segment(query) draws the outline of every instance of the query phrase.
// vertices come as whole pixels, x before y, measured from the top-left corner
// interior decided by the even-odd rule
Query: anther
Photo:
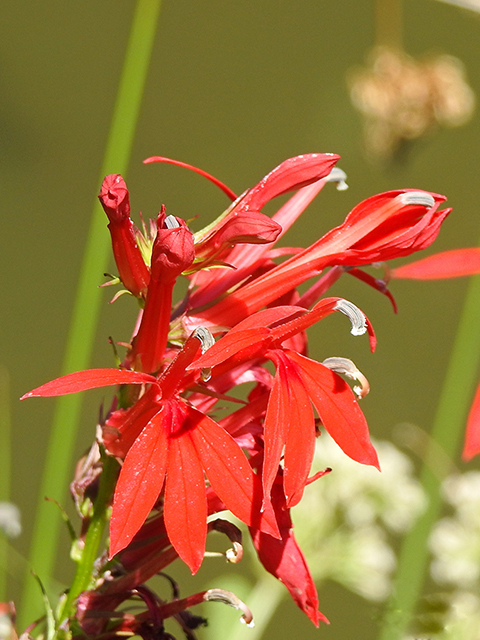
[[[335,305],[335,310],[339,311],[345,315],[350,319],[352,325],[351,334],[355,336],[363,335],[367,330],[367,325],[365,316],[361,310],[352,303],[344,299],[339,299]]]
[[[202,354],[206,352],[208,348],[209,348],[215,344],[215,340],[211,332],[207,328],[200,326],[195,329],[192,335],[200,341],[201,345]],[[211,378],[211,367],[201,369],[201,381],[206,382]]]
[[[346,173],[338,167],[334,167],[325,179],[329,182],[337,182],[336,189],[339,191],[343,191],[348,189],[348,184],[346,183],[347,177]]]
[[[181,227],[177,220],[173,215],[169,215],[164,219],[164,224],[166,229],[173,229]]]
[[[351,360],[341,357],[331,357],[324,360],[322,364],[337,373],[345,375],[347,378],[358,381],[361,386],[356,386],[352,389],[358,397],[360,399],[366,396],[370,390],[370,386],[367,379]]]
[[[425,192],[419,191],[413,191],[409,192],[406,192],[397,196],[397,199],[401,201],[402,204],[407,205],[421,205],[431,209],[435,204],[435,200],[432,195]]]

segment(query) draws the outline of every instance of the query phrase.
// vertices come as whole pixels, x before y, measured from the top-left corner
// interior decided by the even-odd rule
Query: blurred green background
[[[370,162],[364,155],[361,118],[350,102],[346,76],[364,63],[375,41],[376,12],[374,2],[322,0],[164,1],[127,179],[133,212],[153,217],[164,202],[168,212],[188,219],[198,215],[197,230],[229,205],[225,197],[208,182],[176,167],[141,164],[148,155],[166,155],[204,168],[241,193],[287,157],[308,152],[335,152],[342,156],[339,166],[348,173],[349,190],[341,193],[327,186],[287,238],[288,244],[306,244],[341,222],[352,206],[372,194],[396,188],[420,188],[445,194],[454,210],[430,252],[475,244],[480,234],[480,145],[479,108],[465,127],[438,130],[416,142],[400,162]],[[10,375],[13,434],[12,500],[21,508],[24,531],[14,544],[21,554],[27,554],[43,461],[54,404],[54,400],[17,401],[24,392],[59,375],[92,205],[98,192],[99,174],[134,8],[134,0],[55,0],[22,2],[3,0],[0,25],[0,84],[1,310],[2,318],[0,364]],[[408,421],[428,430],[437,404],[467,282],[395,283],[391,286],[400,310],[395,317],[387,300],[353,279],[343,278],[332,292],[352,300],[367,313],[378,334],[378,352],[370,355],[367,340],[351,337],[343,320],[331,318],[312,330],[311,354],[319,360],[332,355],[350,356],[369,379],[372,391],[362,404],[374,437],[389,439],[395,426]],[[411,0],[403,3],[403,46],[411,56],[448,52],[463,61],[472,90],[480,97],[480,16],[435,0]],[[373,638],[382,610],[329,583],[320,590],[320,607],[332,624],[317,631],[287,598],[266,637]],[[111,366],[113,361],[108,339],[127,340],[135,314],[134,301],[123,298],[110,307],[111,290],[106,289],[92,366]],[[77,448],[78,456],[92,440],[102,391],[86,395]],[[66,541],[59,559],[58,577],[67,582],[71,569]],[[10,597],[18,599],[23,571],[10,579]],[[221,569],[211,564],[194,579],[197,586]],[[184,595],[192,590],[181,568]],[[52,505],[52,519],[59,516]]]

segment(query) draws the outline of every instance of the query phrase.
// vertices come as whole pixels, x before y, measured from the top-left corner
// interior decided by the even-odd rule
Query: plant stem
[[[477,369],[480,356],[480,278],[474,277],[470,283],[453,348],[436,415],[421,475],[421,482],[428,499],[427,509],[404,539],[399,562],[393,593],[379,638],[383,640],[397,640],[403,637],[414,615],[423,584],[428,560],[428,539],[432,526],[439,517],[442,504],[440,489],[442,473],[436,472],[435,463],[438,459],[438,448],[451,459],[456,457],[464,433],[466,418],[477,377]]]
[[[128,166],[150,59],[156,32],[161,0],[137,0],[136,7],[101,171],[101,179],[108,173],[126,173]],[[49,593],[49,586],[54,567],[58,541],[60,522],[44,499],[47,496],[61,503],[64,499],[71,467],[72,456],[81,412],[81,397],[75,394],[61,398],[57,401],[43,476],[30,556],[30,565],[40,577]],[[89,234],[79,281],[62,373],[83,369],[88,366],[95,336],[101,298],[98,279],[107,270],[109,251],[109,239],[101,206],[96,202],[93,210]],[[39,611],[40,597],[37,586],[29,575],[26,580],[21,610],[20,629],[32,620]]]
[[[0,501],[8,502],[10,498],[11,470],[11,432],[9,378],[8,372],[4,367],[0,367]],[[7,588],[8,558],[8,545],[6,536],[0,531],[0,601],[7,601]]]
[[[94,505],[93,514],[90,521],[81,558],[78,564],[76,574],[58,619],[60,624],[66,618],[73,615],[72,606],[79,594],[91,586],[94,564],[108,519],[108,508],[114,488],[117,475],[118,464],[114,458],[104,455],[102,472],[100,478],[99,490]]]

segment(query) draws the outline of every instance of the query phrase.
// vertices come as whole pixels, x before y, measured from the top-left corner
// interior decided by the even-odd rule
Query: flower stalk
[[[137,0],[130,34],[100,175],[127,171],[148,69],[158,24],[161,0]],[[29,559],[29,564],[41,577],[49,592],[57,550],[60,522],[52,516],[52,506],[45,502],[45,495],[62,503],[68,483],[75,440],[80,421],[81,397],[73,395],[59,399],[56,406],[39,494],[39,498]],[[66,373],[87,367],[91,355],[100,306],[101,292],[97,287],[99,274],[106,272],[109,255],[109,248],[102,211],[98,203],[94,207],[77,290],[62,370]],[[24,626],[39,614],[40,596],[36,582],[32,580],[29,569],[26,576],[24,592],[20,609],[20,626]]]

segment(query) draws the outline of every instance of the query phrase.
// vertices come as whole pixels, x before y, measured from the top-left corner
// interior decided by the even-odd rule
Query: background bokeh
[[[204,168],[241,193],[285,158],[312,151],[340,153],[350,188],[345,193],[328,186],[288,237],[288,244],[307,244],[341,221],[354,204],[374,193],[407,186],[444,193],[454,209],[432,251],[476,244],[480,232],[479,109],[465,127],[439,130],[413,144],[401,161],[368,161],[363,151],[361,118],[350,102],[346,76],[364,63],[375,38],[375,5],[371,2],[324,0],[259,0],[194,2],[190,0],[164,1],[127,181],[131,191],[132,211],[153,217],[164,202],[168,212],[186,218],[199,216],[196,229],[211,221],[229,203],[211,184],[180,168],[158,165],[142,166],[144,157],[166,155]],[[17,398],[29,389],[59,375],[91,209],[98,190],[100,168],[134,7],[134,0],[31,0],[27,3],[3,0],[0,36],[1,351],[0,364],[10,373],[13,432],[12,500],[21,508],[24,531],[14,545],[26,555],[54,400],[36,400],[20,404]],[[367,340],[350,336],[345,318],[331,318],[312,329],[312,355],[320,359],[334,355],[350,356],[370,380],[372,391],[362,404],[374,437],[390,438],[395,427],[407,421],[429,430],[438,399],[465,291],[466,281],[423,283],[394,282],[392,288],[400,310],[395,317],[387,300],[355,280],[342,279],[332,291],[353,301],[368,314],[378,334],[378,352],[370,355]],[[479,15],[435,0],[410,0],[403,3],[403,45],[409,54],[448,53],[463,61],[472,90],[480,97]],[[329,583],[320,590],[320,607],[333,623],[317,632],[287,598],[267,637],[372,638],[382,610]],[[106,291],[92,366],[110,366],[113,362],[108,339],[127,340],[135,313],[134,301],[123,298],[110,307],[111,289]],[[81,453],[92,439],[101,392],[86,395],[77,452]],[[57,571],[60,578],[67,581],[70,569],[66,546]],[[22,573],[10,579],[11,598],[18,598]],[[195,585],[211,579],[212,565],[195,578]],[[188,573],[179,568],[178,573],[185,581]]]

